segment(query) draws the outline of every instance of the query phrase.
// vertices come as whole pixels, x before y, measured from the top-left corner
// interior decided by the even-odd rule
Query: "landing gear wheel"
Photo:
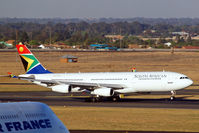
[[[102,101],[102,97],[91,97],[91,102],[94,102],[92,103],[97,102],[98,102]]]
[[[171,102],[173,100],[175,100],[175,98],[176,97],[172,96],[170,98]]]
[[[94,102],[92,103],[96,102],[97,102],[97,101],[96,97],[92,97],[91,100],[91,102]]]
[[[120,101],[120,97],[118,96],[116,96],[112,98],[113,99],[111,100],[115,102]]]
[[[171,102],[173,100],[175,100],[176,91],[171,91],[171,95],[172,94],[170,98]]]

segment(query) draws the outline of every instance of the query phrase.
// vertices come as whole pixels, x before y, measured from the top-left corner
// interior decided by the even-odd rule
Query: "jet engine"
[[[66,84],[62,85],[58,85],[52,86],[52,91],[62,93],[69,93],[71,90],[71,86],[69,85],[64,85]]]
[[[52,87],[52,91],[59,92],[60,93],[64,93],[77,92],[82,92],[80,87],[73,87],[69,85],[64,85],[66,84],[62,85],[56,85]]]
[[[91,92],[91,94],[96,95],[107,97],[113,96],[114,92],[111,88],[102,87],[102,88],[95,89],[95,90]]]
[[[38,81],[33,81],[33,83],[44,87],[48,87],[48,85],[40,82]]]
[[[71,85],[71,89],[68,91],[73,92],[82,92],[81,88],[79,87],[72,87]]]

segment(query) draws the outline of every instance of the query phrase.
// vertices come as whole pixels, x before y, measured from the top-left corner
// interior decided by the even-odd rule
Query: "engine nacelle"
[[[56,85],[52,87],[52,91],[62,93],[67,93],[71,92],[71,86],[69,85]]]
[[[79,87],[73,87],[75,88],[71,87],[72,88],[68,91],[73,92],[82,92],[81,88]]]
[[[114,91],[110,88],[103,87],[101,88],[95,89],[95,90],[91,92],[91,94],[96,95],[107,97],[113,96],[114,95]]]
[[[38,81],[33,81],[33,83],[44,87],[48,87],[47,84],[42,83]]]

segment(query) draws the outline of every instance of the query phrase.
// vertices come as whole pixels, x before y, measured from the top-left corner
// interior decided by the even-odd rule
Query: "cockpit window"
[[[187,77],[180,77],[180,79],[190,79]]]

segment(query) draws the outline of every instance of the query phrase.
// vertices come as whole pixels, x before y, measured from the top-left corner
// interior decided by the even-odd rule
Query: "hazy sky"
[[[195,17],[199,18],[199,0],[0,0],[0,17],[7,17],[30,18],[53,18],[57,17],[64,18],[102,18],[100,17],[127,18],[140,17],[155,18],[159,17],[166,18],[171,18],[178,17],[176,18],[186,17],[195,18]]]

